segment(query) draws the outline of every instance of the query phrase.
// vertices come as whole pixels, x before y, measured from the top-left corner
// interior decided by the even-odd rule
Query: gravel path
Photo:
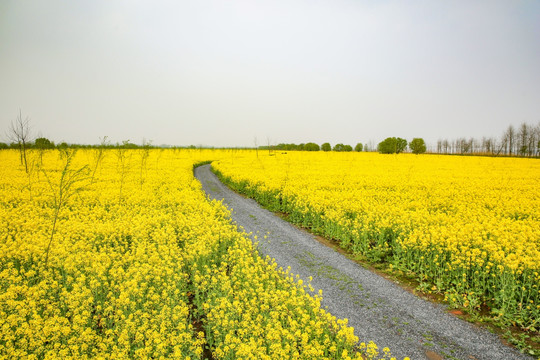
[[[313,288],[323,290],[323,305],[330,313],[339,318],[347,318],[361,341],[373,341],[381,348],[388,346],[399,360],[408,355],[412,360],[421,359],[435,360],[440,359],[486,360],[503,359],[533,359],[502,344],[497,336],[447,313],[444,307],[421,299],[406,291],[397,285],[365,269],[336,251],[318,242],[313,235],[299,229],[262,208],[254,201],[237,194],[220,182],[210,169],[210,164],[195,168],[195,175],[210,198],[220,200],[231,210],[233,221],[253,238],[257,236],[259,250],[263,256],[268,255],[276,260],[278,265],[284,268],[291,267],[291,271],[306,280],[313,275]]]

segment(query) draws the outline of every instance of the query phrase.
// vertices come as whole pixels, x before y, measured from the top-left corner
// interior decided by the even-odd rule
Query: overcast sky
[[[540,123],[540,1],[489,0],[483,1],[404,1],[322,0],[222,1],[204,0],[182,1],[83,1],[1,0],[0,5],[0,141],[7,141],[5,133],[20,111],[31,119],[34,133],[58,141],[95,144],[105,134],[114,142],[152,140],[153,144],[229,146],[253,146],[256,137],[258,144],[307,141],[337,143],[378,142],[389,136],[422,137],[433,143],[439,138],[498,136],[511,124]]]

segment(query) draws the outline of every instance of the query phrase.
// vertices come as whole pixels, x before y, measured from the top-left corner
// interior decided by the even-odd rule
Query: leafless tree
[[[448,154],[450,150],[450,145],[448,140],[446,139],[442,141],[443,152],[446,154]]]
[[[516,133],[514,128],[511,124],[506,131],[503,137],[503,139],[505,146],[506,154],[511,155],[514,153]]]
[[[529,135],[527,141],[528,151],[528,155],[532,157],[536,155],[538,136],[539,135],[536,127],[529,125]]]
[[[461,154],[461,155],[472,152],[471,151],[473,146],[472,142],[472,138],[471,140],[467,140],[466,138],[460,138],[456,140],[456,145],[457,153]]]
[[[533,153],[534,156],[540,156],[540,121],[534,129],[534,137],[532,141],[534,150]]]
[[[469,141],[469,151],[471,154],[479,152],[480,144],[478,140],[474,138],[470,138]]]
[[[528,157],[540,156],[540,122],[535,125],[523,123],[518,127],[511,125],[503,132],[500,138],[492,137],[484,137],[480,139],[472,138],[467,139],[463,137],[450,140],[446,139],[439,139],[436,144],[436,152],[440,154],[478,154],[499,156],[500,155],[519,156]]]
[[[529,129],[528,124],[524,123],[523,122],[520,126],[518,131],[516,135],[517,145],[516,143],[518,155],[525,156],[528,152]]]
[[[483,137],[481,141],[480,150],[479,150],[480,152],[485,154],[489,153],[490,149],[490,142],[488,138],[484,137]]]
[[[483,137],[482,139],[482,143],[481,148],[482,146],[482,152],[484,152],[486,154],[491,154],[491,155],[495,154],[496,150],[496,139],[489,137]]]
[[[11,142],[17,143],[20,151],[20,157],[21,165],[24,165],[27,173],[28,173],[28,167],[26,153],[27,148],[28,144],[31,140],[30,133],[30,120],[27,116],[23,121],[21,109],[19,115],[16,120],[11,122],[8,135]]]

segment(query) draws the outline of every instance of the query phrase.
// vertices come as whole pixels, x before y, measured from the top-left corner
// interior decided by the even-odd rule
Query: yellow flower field
[[[417,278],[425,291],[441,293],[453,304],[477,309],[486,305],[497,320],[533,331],[540,329],[540,162],[536,159],[472,157],[428,155],[416,156],[411,154],[385,155],[370,153],[279,152],[272,154],[261,152],[223,159],[212,164],[218,175],[232,187],[254,198],[272,210],[288,213],[292,221],[338,241],[344,247],[373,261],[385,262]]]
[[[220,202],[208,202],[192,172],[193,165],[205,160],[234,159],[239,153],[227,151],[89,149],[76,152],[54,150],[29,153],[29,172],[20,164],[18,151],[0,150],[0,359],[90,359],[144,359],[149,358],[202,359],[209,356],[219,359],[314,359],[361,358],[353,329],[320,308],[321,297],[312,293],[286,270],[277,269],[274,261],[260,258],[247,237],[230,224],[228,212]],[[364,354],[372,358],[389,358],[387,354],[378,355],[375,344],[362,345]],[[244,163],[241,174],[246,177],[248,163]],[[528,207],[522,207],[519,214],[528,214]],[[516,255],[532,252],[529,246]]]

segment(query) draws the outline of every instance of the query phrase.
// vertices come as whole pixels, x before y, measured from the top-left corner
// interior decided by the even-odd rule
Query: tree
[[[304,149],[306,151],[320,151],[320,146],[318,144],[311,142],[309,142],[305,144]]]
[[[322,151],[329,152],[327,151],[331,151],[331,147],[330,143],[326,142],[328,143],[323,143],[321,147]]]
[[[532,155],[535,156],[536,154],[536,156],[540,155],[540,121],[535,128],[534,126],[533,132],[533,136],[531,139],[533,151]]]
[[[38,149],[51,149],[55,148],[55,147],[54,143],[49,140],[49,139],[42,137],[35,139],[34,146]]]
[[[43,157],[45,150],[50,149],[52,149],[56,146],[49,139],[42,137],[40,137],[36,139],[34,143],[34,147],[38,150],[39,154],[40,165],[44,164],[43,163]]]
[[[522,156],[532,156],[535,151],[535,143],[537,142],[536,137],[537,137],[536,130],[534,127],[525,123],[522,123],[516,135],[517,147],[518,152]]]
[[[483,137],[481,141],[481,145],[480,152],[484,154],[493,154],[495,150],[495,141],[493,138]]]
[[[357,143],[354,150],[357,152],[359,152],[363,151],[363,145],[362,143],[358,143],[358,145]]]
[[[472,152],[473,147],[472,145],[472,141],[465,138],[460,138],[457,140],[457,147],[458,151],[461,155]]]
[[[57,145],[57,147],[58,149],[63,150],[67,149],[70,146],[65,142],[63,142]]]
[[[516,135],[514,127],[511,124],[503,136],[503,140],[507,154],[512,155],[514,151],[515,143],[515,139]]]
[[[423,138],[413,138],[413,140],[409,143],[409,147],[414,154],[422,154],[426,152],[426,146],[425,142]]]
[[[344,151],[344,147],[345,145],[341,143],[339,143],[334,146],[332,150],[337,152],[341,152]]]
[[[0,143],[0,150],[3,149],[8,149],[9,147],[9,145],[5,143],[1,142]]]
[[[405,139],[393,137],[389,137],[379,143],[377,148],[380,153],[387,154],[397,153],[396,154],[403,152],[406,148],[407,146],[407,142]]]
[[[20,153],[20,157],[21,165],[24,164],[26,172],[28,173],[28,167],[26,154],[26,150],[30,141],[30,120],[27,116],[23,121],[21,110],[17,119],[13,122],[12,120],[8,136],[12,142],[17,143]]]
[[[352,146],[348,145],[345,145],[341,143],[339,143],[334,146],[332,150],[338,152],[349,152],[353,150]]]

